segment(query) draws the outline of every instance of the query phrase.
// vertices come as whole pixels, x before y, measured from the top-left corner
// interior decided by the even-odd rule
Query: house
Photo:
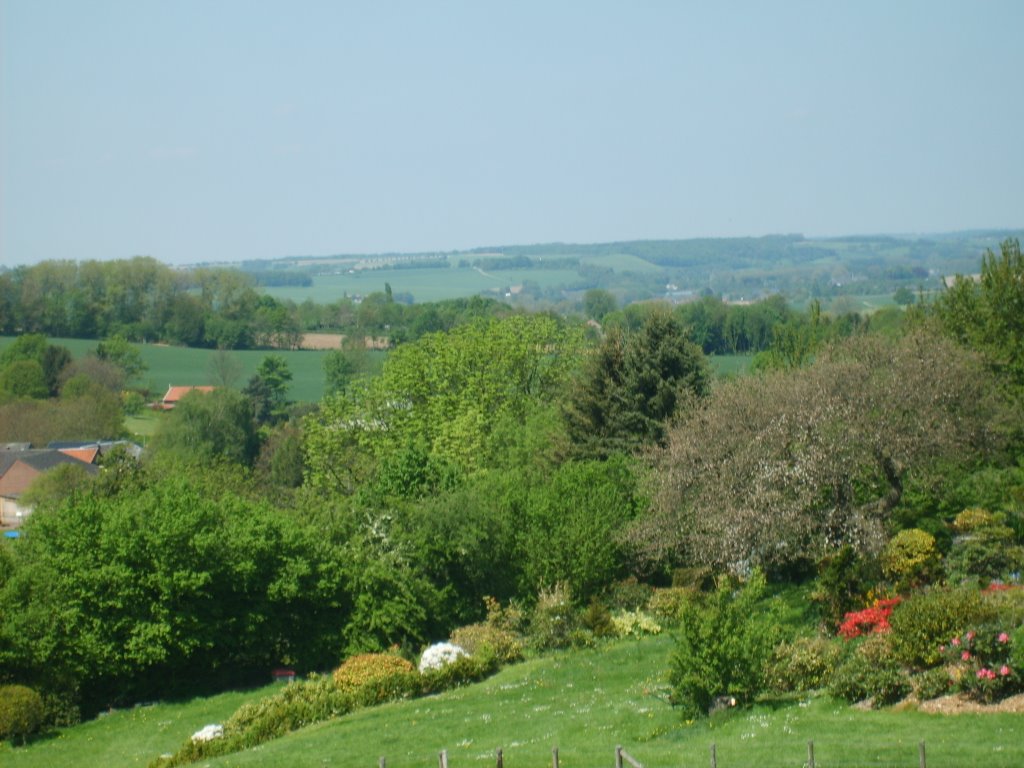
[[[98,467],[55,449],[29,449],[18,451],[0,451],[0,527],[9,528],[17,527],[32,511],[31,507],[19,503],[20,497],[39,476],[61,464],[72,464],[80,466],[88,473],[94,475],[98,473]]]
[[[177,386],[169,385],[167,392],[160,402],[158,407],[164,410],[169,410],[174,408],[183,397],[193,391],[208,393],[213,391],[216,388],[212,386]]]
[[[128,456],[136,460],[140,458],[142,451],[142,446],[127,440],[93,440],[91,441],[54,441],[47,444],[47,448],[54,449],[73,457],[91,464],[97,464],[98,460],[116,448],[122,448]]]

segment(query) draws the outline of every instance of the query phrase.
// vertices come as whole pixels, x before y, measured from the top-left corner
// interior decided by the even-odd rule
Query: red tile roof
[[[169,386],[168,390],[161,401],[164,406],[173,406],[182,398],[189,393],[193,391],[208,393],[213,391],[216,388],[212,386]]]

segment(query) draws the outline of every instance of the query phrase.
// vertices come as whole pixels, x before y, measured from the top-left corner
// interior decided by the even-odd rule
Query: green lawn
[[[941,716],[909,711],[862,711],[824,697],[729,711],[699,723],[684,724],[668,703],[664,674],[673,639],[665,634],[654,638],[618,641],[591,650],[553,655],[509,667],[487,681],[436,696],[391,704],[311,726],[248,751],[201,762],[202,767],[342,766],[376,766],[383,755],[389,766],[433,768],[440,750],[448,750],[449,765],[494,765],[494,748],[502,747],[507,767],[551,765],[551,747],[558,747],[561,766],[584,768],[613,764],[616,744],[647,766],[708,766],[710,745],[714,743],[721,768],[795,768],[806,763],[808,741],[814,740],[818,766],[917,766],[919,741],[925,741],[930,768],[1009,768],[1024,765],[1024,716],[1011,714]],[[209,723],[222,722],[238,703],[268,691],[227,695],[185,704],[163,705],[120,712],[68,730],[56,737],[21,749],[0,748],[0,764],[14,768],[53,766],[140,766],[163,753],[174,751],[190,734]]]

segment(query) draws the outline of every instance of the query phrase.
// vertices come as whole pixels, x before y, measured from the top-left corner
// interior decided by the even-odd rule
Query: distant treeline
[[[521,254],[512,256],[490,257],[471,260],[461,260],[458,266],[463,267],[471,266],[479,269],[496,271],[509,270],[552,269],[577,269],[580,265],[580,259],[570,257],[562,258],[533,258]]]

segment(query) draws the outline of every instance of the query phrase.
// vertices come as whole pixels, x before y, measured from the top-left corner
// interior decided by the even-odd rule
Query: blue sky
[[[10,265],[55,258],[108,259],[144,254],[172,263],[337,253],[448,250],[504,244],[803,233],[810,235],[929,232],[1024,225],[1024,63],[1020,43],[1024,4],[1016,0],[948,2],[531,2],[387,2],[215,0],[0,0],[0,263]]]

